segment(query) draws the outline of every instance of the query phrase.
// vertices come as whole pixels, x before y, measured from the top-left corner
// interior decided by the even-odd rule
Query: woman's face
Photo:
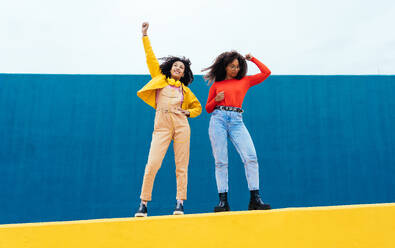
[[[180,80],[184,75],[185,67],[184,63],[180,61],[177,61],[173,63],[170,73],[172,78],[176,80]]]
[[[227,78],[231,79],[235,78],[240,70],[239,63],[238,59],[234,59],[233,61],[226,66],[225,71],[226,69]]]

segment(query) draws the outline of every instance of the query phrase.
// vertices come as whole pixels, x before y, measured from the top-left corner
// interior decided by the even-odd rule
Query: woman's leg
[[[177,116],[176,121],[174,133],[174,142],[173,144],[175,157],[176,171],[177,189],[177,193],[176,200],[186,200],[187,198],[188,169],[190,150],[190,127],[187,118],[184,116]]]
[[[209,135],[211,143],[213,155],[215,160],[215,172],[217,187],[219,193],[224,193],[228,192],[228,161],[227,138],[227,126],[225,118],[225,113],[219,110],[215,110],[211,117],[209,125]]]
[[[232,114],[232,118],[229,129],[229,134],[230,138],[236,149],[241,157],[243,164],[244,162],[245,172],[246,176],[249,190],[259,190],[259,169],[256,152],[253,142],[249,133],[242,120],[242,115],[239,113]]]
[[[254,145],[250,135],[242,120],[241,114],[236,114],[234,119],[232,120],[229,133],[230,133],[231,140],[241,157],[244,164],[246,177],[251,195],[250,200],[248,207],[249,210],[266,210],[271,209],[270,205],[264,203],[261,199],[259,192],[259,168],[257,160],[257,157]]]
[[[142,201],[151,201],[152,190],[156,174],[161,166],[162,162],[172,138],[172,129],[168,122],[168,117],[167,119],[166,113],[158,112],[156,114],[154,131],[152,137],[151,145],[148,158],[148,161],[145,168],[145,172],[142,187],[141,193],[140,197]]]

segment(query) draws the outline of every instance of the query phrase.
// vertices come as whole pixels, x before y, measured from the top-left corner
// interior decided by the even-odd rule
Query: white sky
[[[244,54],[250,52],[268,66],[276,74],[395,74],[395,0],[300,0],[296,1],[292,0],[201,0],[197,1],[165,0],[110,0],[0,0],[0,73],[50,73],[95,74],[148,74],[141,39],[141,22],[150,21],[149,35],[155,52],[158,57],[170,55],[183,55],[191,58],[193,73],[201,74],[201,69],[210,65],[216,56],[223,51],[235,49]],[[258,72],[253,64],[249,64],[249,74]]]

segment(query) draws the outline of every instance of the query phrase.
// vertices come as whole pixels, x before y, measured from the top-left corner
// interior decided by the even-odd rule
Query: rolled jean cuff
[[[143,195],[143,193],[140,197],[141,200],[143,201],[147,201],[147,202],[151,201],[151,196]]]

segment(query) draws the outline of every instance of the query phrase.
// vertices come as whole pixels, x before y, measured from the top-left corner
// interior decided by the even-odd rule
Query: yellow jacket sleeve
[[[186,98],[184,101],[188,102],[187,106],[186,107],[186,111],[187,109],[190,113],[189,117],[193,118],[198,116],[200,115],[202,111],[202,107],[200,103],[196,97],[189,88],[188,93],[186,96]]]
[[[148,37],[149,36],[143,36],[143,43],[146,56],[146,60],[148,68],[150,72],[151,77],[153,78],[161,74],[162,74],[160,68],[159,63],[152,49],[150,41]]]

